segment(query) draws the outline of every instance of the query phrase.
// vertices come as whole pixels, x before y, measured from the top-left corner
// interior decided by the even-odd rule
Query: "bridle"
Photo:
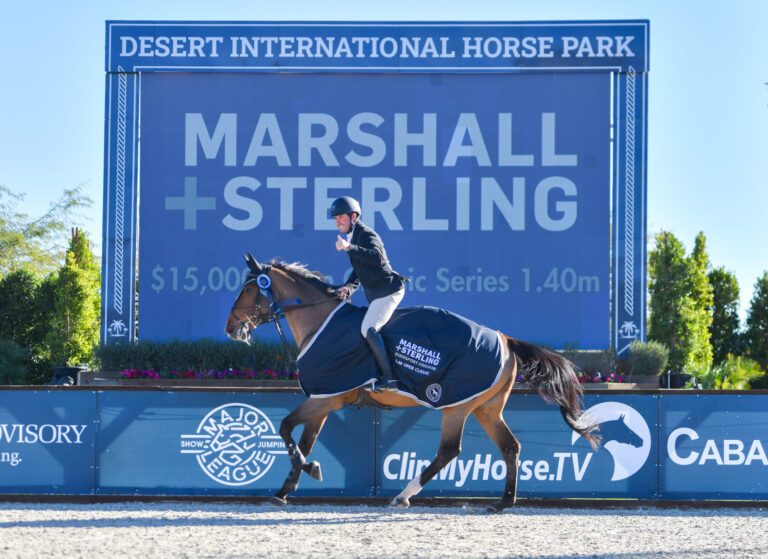
[[[246,314],[243,321],[235,310],[252,308],[248,306],[233,306],[230,311],[237,318],[241,326],[249,327],[248,332],[263,324],[274,322],[281,339],[286,355],[291,355],[285,334],[280,321],[289,312],[327,302],[337,298],[334,296],[328,297],[305,303],[299,298],[276,300],[272,288],[272,281],[268,274],[272,267],[268,265],[263,265],[259,274],[251,273],[246,276],[248,278],[241,289],[254,282],[259,289],[259,293],[267,297],[269,302],[269,308],[266,313],[260,311],[260,305],[255,306],[259,310],[258,314]],[[308,339],[317,332],[317,328],[307,334],[298,345],[300,351]]]

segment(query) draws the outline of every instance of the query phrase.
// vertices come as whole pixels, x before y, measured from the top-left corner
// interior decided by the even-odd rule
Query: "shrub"
[[[615,352],[610,348],[605,350],[585,350],[567,349],[556,351],[561,355],[573,363],[584,374],[590,376],[595,376],[598,372],[602,376],[606,376],[616,371]]]
[[[29,356],[29,351],[12,341],[0,339],[0,384],[25,384],[28,371],[25,362]]]
[[[195,341],[172,340],[167,342],[151,341],[141,341],[134,343],[101,345],[95,350],[101,371],[146,370],[156,372],[162,376],[169,375],[171,371],[246,370],[250,371],[268,369],[279,371],[295,368],[294,362],[286,355],[282,344],[277,343],[253,342],[249,345],[237,342],[211,339],[203,339]]]
[[[649,375],[659,375],[665,370],[669,357],[669,349],[665,344],[654,341],[643,342],[636,340],[630,344],[629,352],[630,374],[634,376]]]
[[[723,390],[741,390],[750,388],[750,382],[764,376],[765,372],[761,370],[759,365],[755,360],[729,355],[723,363],[709,367],[693,367],[686,371],[693,376],[687,387],[691,388]]]

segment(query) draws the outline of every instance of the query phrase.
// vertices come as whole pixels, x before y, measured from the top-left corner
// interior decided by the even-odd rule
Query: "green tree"
[[[100,322],[100,269],[92,252],[87,236],[76,229],[67,252],[64,265],[59,271],[54,283],[53,296],[54,300],[51,327],[46,338],[51,357],[51,363],[55,365],[73,365],[92,362],[94,348],[98,342]]]
[[[736,276],[722,267],[711,270],[708,275],[713,294],[712,315],[712,323],[710,327],[710,342],[713,349],[713,363],[723,363],[729,355],[740,355],[743,350],[742,338],[740,334],[740,321],[739,317],[740,291]]]
[[[699,232],[696,237],[691,255],[689,259],[690,273],[689,277],[690,285],[690,294],[693,301],[692,344],[693,359],[692,364],[708,367],[712,365],[713,356],[709,330],[712,323],[713,291],[707,275],[710,267],[709,258],[706,252],[706,238],[703,232]]]
[[[712,357],[708,328],[711,322],[710,308],[712,303],[712,293],[707,280],[706,269],[708,265],[703,234],[698,234],[693,254],[686,258],[684,246],[672,233],[663,231],[655,237],[656,246],[649,254],[649,292],[650,298],[649,339],[665,344],[670,349],[669,366],[674,370],[681,371],[696,365],[710,366]]]
[[[8,274],[0,279],[0,339],[13,343],[25,352],[22,364],[26,371],[26,382],[30,384],[40,384],[50,379],[50,364],[48,360],[48,352],[44,342],[46,335],[50,329],[50,325],[53,312],[53,283],[56,275],[50,274],[41,280],[38,275],[22,268]]]
[[[751,299],[746,322],[747,326],[745,335],[748,346],[748,354],[759,363],[763,369],[768,369],[768,270],[756,281],[752,299]]]
[[[0,384],[24,384],[28,373],[26,362],[28,358],[28,350],[9,340],[0,339]]]
[[[37,318],[36,314],[35,295],[40,282],[37,276],[31,271],[24,269],[18,269],[0,278],[0,338],[12,341],[21,346],[28,347],[39,344],[40,340],[33,340]]]
[[[18,204],[24,200],[24,195],[15,193],[7,187],[0,185],[0,277],[20,268],[25,268],[39,272],[52,272],[62,260],[65,247],[60,241],[72,223],[77,221],[79,210],[93,204],[92,200],[83,193],[83,185],[70,189],[66,189],[60,198],[50,205],[47,211],[38,217],[30,217],[18,209]]]

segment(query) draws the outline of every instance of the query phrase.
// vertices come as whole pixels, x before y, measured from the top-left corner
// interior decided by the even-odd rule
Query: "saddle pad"
[[[381,332],[386,343],[394,374],[399,380],[399,393],[414,399],[420,404],[433,409],[456,405],[492,387],[500,377],[502,366],[502,348],[496,332],[475,322],[445,310],[433,307],[399,308]],[[345,392],[368,383],[380,374],[372,354],[360,332],[360,327],[366,309],[343,303],[334,311],[298,358],[299,382],[305,394],[315,397],[329,396]]]

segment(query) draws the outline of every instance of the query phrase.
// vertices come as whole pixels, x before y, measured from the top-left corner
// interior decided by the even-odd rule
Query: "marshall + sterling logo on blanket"
[[[435,373],[440,363],[441,356],[440,352],[431,350],[409,341],[405,338],[401,338],[394,350],[394,361],[396,365],[413,371],[418,374],[425,375],[429,375]]]
[[[452,406],[489,389],[499,380],[502,368],[502,345],[495,331],[458,315],[435,307],[415,307],[396,310],[391,320],[381,331],[393,366],[393,372],[399,381],[399,393],[412,398],[425,407],[438,408]],[[368,383],[380,374],[374,359],[359,330],[366,309],[342,302],[298,357],[299,381],[304,392],[311,397],[325,397],[348,391]]]

